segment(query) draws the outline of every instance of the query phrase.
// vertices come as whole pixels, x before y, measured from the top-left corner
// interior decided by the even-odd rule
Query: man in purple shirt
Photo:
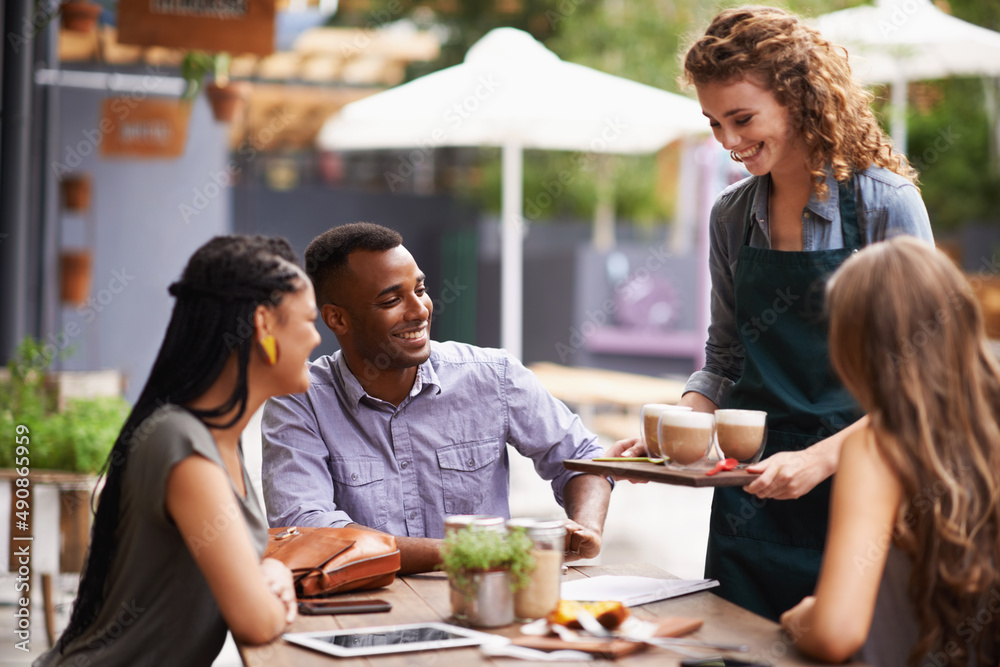
[[[305,393],[268,400],[263,417],[263,489],[271,526],[363,526],[395,535],[402,554],[402,573],[428,571],[436,565],[446,515],[485,514],[509,517],[509,468],[507,443],[532,460],[540,477],[550,480],[555,497],[570,518],[567,559],[594,557],[599,553],[611,486],[606,478],[567,471],[560,461],[571,458],[592,458],[604,454],[595,436],[518,361],[504,351],[430,340],[432,302],[417,264],[395,231],[370,223],[356,223],[330,229],[312,241],[305,254],[306,270],[313,282],[322,319],[337,337],[341,350],[318,359],[310,365],[311,388]]]

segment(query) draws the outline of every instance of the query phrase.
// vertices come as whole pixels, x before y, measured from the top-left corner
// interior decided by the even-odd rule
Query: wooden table
[[[704,626],[688,638],[749,645],[750,652],[729,654],[742,659],[777,665],[800,666],[821,664],[802,657],[778,625],[728,602],[707,591],[631,608],[632,613],[645,620],[669,616],[697,617],[704,620]],[[349,597],[385,599],[393,604],[393,610],[387,613],[325,616],[299,616],[289,631],[296,632],[447,620],[450,615],[448,584],[442,573],[399,577],[389,588],[355,594]],[[252,647],[238,644],[241,656],[248,667],[315,667],[332,665],[394,667],[425,665],[460,667],[468,665],[539,665],[547,663],[484,657],[477,647],[408,653],[367,658],[337,658],[292,645],[279,638],[270,644]],[[602,575],[626,575],[675,578],[662,570],[647,564],[623,565],[570,567],[567,580]],[[597,661],[587,664],[654,665],[665,667],[677,666],[684,657],[665,649],[650,649],[613,661]],[[520,634],[518,624],[490,632],[512,638]],[[701,650],[705,657],[719,653]]]

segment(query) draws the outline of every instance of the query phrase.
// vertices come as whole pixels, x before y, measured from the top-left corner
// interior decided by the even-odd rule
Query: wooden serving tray
[[[694,487],[745,486],[754,480],[760,473],[750,473],[743,470],[723,471],[711,476],[706,475],[704,470],[680,470],[665,465],[646,462],[634,462],[618,461],[600,462],[589,460],[564,460],[563,464],[568,470],[646,480],[654,482]]]
[[[634,642],[617,639],[602,640],[596,639],[589,641],[565,641],[557,637],[523,635],[512,639],[512,644],[545,651],[551,651],[565,649],[575,650],[592,654],[599,658],[614,659],[647,649],[649,645],[638,642]]]

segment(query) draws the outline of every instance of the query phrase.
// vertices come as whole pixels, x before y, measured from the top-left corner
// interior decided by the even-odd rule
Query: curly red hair
[[[808,148],[807,166],[813,178],[813,187],[818,196],[826,197],[825,177],[827,165],[831,165],[836,181],[847,181],[852,171],[864,170],[872,164],[891,170],[916,184],[918,174],[902,154],[893,151],[891,140],[882,131],[871,109],[872,95],[852,78],[845,49],[831,43],[795,16],[777,8],[761,6],[746,6],[722,11],[687,51],[684,58],[682,81],[687,84],[727,83],[748,78],[774,94],[777,101],[788,110],[790,121]]]

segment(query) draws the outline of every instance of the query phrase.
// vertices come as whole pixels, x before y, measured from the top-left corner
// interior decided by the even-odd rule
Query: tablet
[[[363,656],[479,645],[489,641],[504,641],[502,637],[440,622],[427,622],[423,623],[285,634],[283,638],[288,642],[336,656],[343,657]]]

